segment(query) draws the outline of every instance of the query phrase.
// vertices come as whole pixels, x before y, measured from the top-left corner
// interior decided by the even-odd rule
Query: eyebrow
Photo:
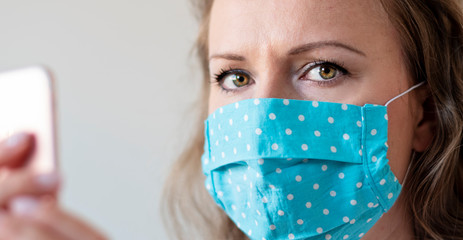
[[[222,58],[227,60],[238,61],[245,61],[246,59],[245,57],[235,54],[230,54],[224,53],[226,54],[217,54],[211,55],[209,58],[209,62],[211,59],[218,58]]]
[[[366,55],[365,53],[353,47],[343,43],[335,41],[321,41],[319,42],[314,42],[301,45],[292,49],[288,52],[288,55],[296,55],[300,54],[304,52],[311,51],[318,48],[325,47],[334,47],[343,48],[350,51],[365,57]]]
[[[301,45],[294,48],[289,51],[288,50],[288,55],[292,56],[293,55],[298,55],[305,52],[311,51],[318,48],[327,47],[336,47],[345,49],[365,57],[366,55],[365,53],[353,47],[343,43],[335,41],[322,41],[318,42],[314,42]],[[228,60],[237,61],[245,61],[246,59],[245,57],[240,55],[227,53],[223,53],[225,54],[214,54],[209,57],[209,61],[215,58],[220,58]]]

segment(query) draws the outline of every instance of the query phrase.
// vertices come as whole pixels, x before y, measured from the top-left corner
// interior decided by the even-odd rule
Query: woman
[[[462,188],[462,158],[460,150],[463,126],[462,17],[457,1],[386,0],[318,1],[289,1],[203,0],[198,3],[201,21],[198,49],[205,75],[204,95],[201,121],[207,118],[206,124],[224,119],[225,125],[205,125],[208,131],[200,129],[193,143],[177,162],[167,183],[165,201],[170,206],[164,215],[172,220],[171,229],[181,239],[356,239],[463,239]],[[4,207],[14,195],[35,194],[40,198],[38,206],[29,206],[29,212],[4,212],[0,221],[0,239],[104,239],[99,233],[59,208],[49,196],[56,194],[59,185],[56,175],[40,176],[38,181],[22,166],[31,145],[31,137],[25,137],[23,143],[9,148],[4,143],[0,164],[16,169],[4,177],[0,189],[0,200]],[[342,131],[356,131],[342,134],[340,139],[328,139],[316,147],[327,148],[328,154],[342,153],[345,146],[355,146],[355,151],[344,162],[338,163],[329,157],[317,158],[315,145],[309,141],[294,149],[310,157],[281,159],[294,142],[274,142],[299,133],[289,128],[278,129],[288,122],[293,126],[304,123],[302,131],[322,122],[326,126],[301,137],[322,138],[340,130],[337,125],[353,118],[358,122]],[[209,158],[217,146],[230,147],[237,138],[269,146],[248,159],[237,158],[224,164],[230,155],[253,151],[256,145],[235,149],[216,159]],[[224,136],[217,144],[206,141],[243,122],[259,127],[232,137]],[[352,211],[337,218],[346,209],[330,204],[352,192],[357,198],[345,203]],[[374,169],[380,162],[385,178],[373,183],[363,173]],[[287,109],[294,110],[308,109],[285,122],[285,115],[269,111]],[[343,114],[353,110],[352,115],[345,118],[317,116],[316,112]],[[392,192],[379,192],[377,201],[370,191],[385,186]],[[265,208],[287,203],[288,210]],[[275,163],[283,164],[285,168],[262,169]],[[376,147],[382,155],[372,156],[371,145]],[[387,137],[387,143],[374,141],[377,136]],[[232,116],[248,112],[231,121],[222,114]],[[238,178],[227,177],[240,171],[254,175],[240,174]],[[291,207],[298,201],[305,202],[302,208]],[[380,123],[380,128],[369,129],[366,125]],[[367,134],[357,132],[356,127],[368,130]],[[211,165],[220,163],[221,168],[209,169]],[[310,184],[310,188],[298,187],[299,183]],[[343,181],[353,180],[354,185],[344,185]],[[368,163],[354,161],[368,157]],[[286,189],[295,189],[294,193],[286,194]],[[263,194],[255,198],[256,189]],[[331,222],[323,218],[336,216]],[[355,145],[357,140],[367,145]],[[263,156],[278,151],[277,155]],[[366,115],[357,115],[356,110]],[[294,169],[301,172],[293,175]]]
[[[166,185],[165,212],[171,231],[180,239],[335,239],[463,239],[463,159],[461,150],[463,125],[462,17],[459,2],[450,0],[430,1],[413,0],[305,1],[252,1],[196,0],[201,26],[197,47],[205,78],[202,111],[206,129],[200,129],[195,139],[176,164]],[[354,108],[364,111],[365,104],[387,105],[387,123],[381,129],[387,129],[387,151],[388,167],[384,166],[384,172],[393,173],[402,187],[401,192],[394,181],[387,178],[372,182],[359,175],[358,189],[378,188],[388,186],[395,191],[363,204],[351,200],[351,205],[366,207],[357,212],[331,217],[346,210],[329,203],[350,193],[326,190],[319,200],[313,198],[326,184],[334,188],[337,183],[309,168],[319,163],[321,171],[329,171],[333,167],[317,160],[316,156],[281,168],[265,169],[266,164],[287,164],[280,158],[288,152],[283,150],[274,155],[270,152],[282,149],[280,142],[295,132],[284,128],[284,124],[298,124],[284,122],[276,111],[299,104],[309,109],[311,104],[324,110],[334,105],[326,102],[341,103],[344,110]],[[233,156],[246,151],[246,147],[231,149],[240,142],[234,138],[267,146],[248,158]],[[371,147],[361,146],[359,153],[361,159],[370,158],[365,172],[380,162],[376,156],[371,156]],[[339,130],[334,128],[312,132],[309,125],[303,128],[314,139]],[[312,150],[310,141],[296,147],[308,153]],[[389,200],[395,200],[390,210],[381,202]],[[247,129],[234,135],[236,124]],[[364,210],[366,215],[376,216],[360,222]],[[296,166],[299,175],[294,174],[289,166]],[[222,146],[230,148],[229,152],[217,150]],[[246,122],[252,115],[258,123]],[[282,148],[290,148],[297,142],[290,142]],[[316,118],[312,125],[326,120]],[[344,135],[345,140],[354,140],[352,136]],[[325,185],[314,183],[318,180],[325,181]],[[301,183],[308,183],[303,188],[296,187]],[[327,119],[333,125],[339,120]],[[333,153],[340,152],[332,145]],[[255,106],[248,99],[256,99]],[[344,173],[338,178],[348,179]],[[351,194],[357,194],[357,189],[353,188]],[[309,116],[316,110],[307,110]],[[376,128],[371,134],[378,135]],[[285,211],[277,207],[288,207]]]

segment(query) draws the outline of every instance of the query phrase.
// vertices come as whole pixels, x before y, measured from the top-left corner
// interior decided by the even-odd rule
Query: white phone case
[[[29,162],[38,173],[46,173],[54,170],[57,166],[56,127],[54,104],[54,84],[53,79],[49,71],[42,67],[38,66],[31,67],[0,73],[0,139],[4,139],[18,132],[29,132],[35,134],[36,145]]]

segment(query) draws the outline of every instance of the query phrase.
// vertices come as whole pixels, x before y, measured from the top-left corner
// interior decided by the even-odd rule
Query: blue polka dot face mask
[[[394,203],[401,190],[401,185],[390,169],[386,155],[388,147],[387,142],[388,121],[387,104],[424,83],[420,83],[398,96],[390,100],[385,106],[368,104],[361,106],[338,103],[268,98],[244,100],[221,107],[211,114],[205,122],[205,143],[202,158],[203,171],[206,176],[205,186],[217,204],[221,207],[240,229],[252,239],[360,239]]]

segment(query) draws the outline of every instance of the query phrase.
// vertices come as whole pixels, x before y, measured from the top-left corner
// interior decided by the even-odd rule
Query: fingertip
[[[53,197],[48,195],[42,196],[28,196],[18,197],[12,200],[10,204],[10,210],[13,215],[17,217],[24,218],[41,221],[47,219],[51,216],[53,216],[56,208],[56,202]]]
[[[61,177],[58,172],[53,171],[53,172],[42,174],[35,176],[34,180],[35,184],[43,190],[55,190],[59,188],[61,181]]]
[[[21,145],[29,145],[33,143],[34,139],[35,139],[33,134],[28,132],[20,132],[13,135],[6,139],[5,144],[6,147],[9,148],[15,148]]]
[[[12,200],[10,204],[10,208],[13,215],[18,216],[29,216],[33,214],[36,210],[38,207],[39,203],[36,198],[30,197],[17,197],[13,199]]]
[[[35,138],[32,133],[24,132],[20,132],[4,140],[0,144],[0,167],[8,167],[15,168],[22,165],[27,159],[29,155],[33,152],[35,144]]]

